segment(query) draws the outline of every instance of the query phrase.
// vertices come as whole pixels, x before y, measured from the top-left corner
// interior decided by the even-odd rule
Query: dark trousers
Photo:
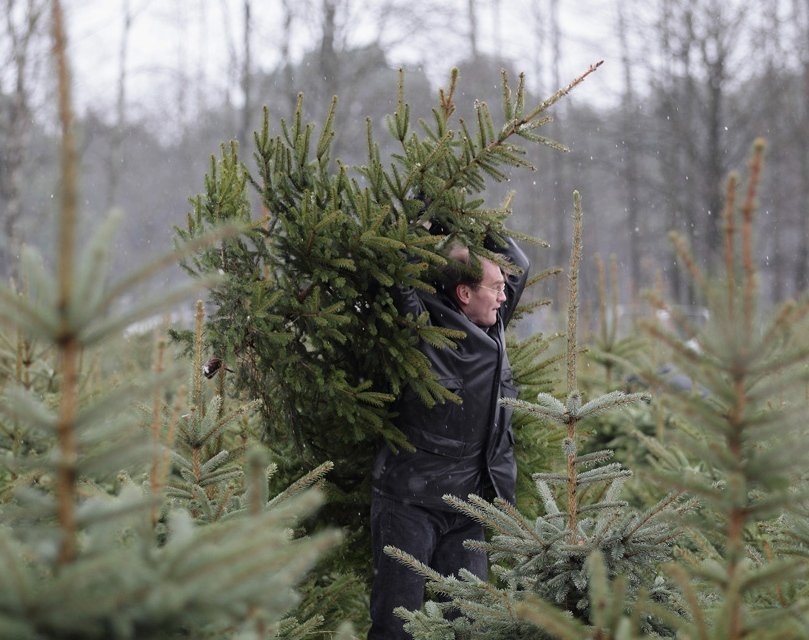
[[[426,579],[410,568],[383,553],[383,548],[388,545],[399,548],[443,575],[457,575],[459,568],[465,568],[485,581],[488,574],[488,559],[484,553],[464,548],[464,540],[484,540],[483,526],[459,512],[430,509],[389,499],[374,493],[371,508],[371,527],[373,551],[374,580],[372,586],[370,608],[372,624],[367,640],[405,640],[412,637],[403,630],[403,621],[393,614],[393,609],[400,606],[410,610],[418,610],[423,602]]]

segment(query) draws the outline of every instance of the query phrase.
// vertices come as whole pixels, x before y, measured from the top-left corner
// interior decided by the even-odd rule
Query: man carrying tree
[[[505,270],[488,258],[478,257],[462,244],[451,244],[447,252],[448,264],[442,269],[434,295],[411,287],[394,289],[399,312],[416,317],[426,311],[433,325],[465,332],[455,348],[439,348],[421,341],[420,348],[429,359],[439,382],[458,397],[461,403],[445,402],[428,406],[409,388],[398,398],[396,424],[416,450],[395,452],[387,445],[380,450],[374,463],[371,520],[373,547],[374,580],[371,596],[371,627],[368,640],[407,638],[402,621],[392,613],[399,605],[411,610],[421,607],[426,579],[383,552],[385,546],[391,545],[406,552],[443,575],[457,574],[462,567],[485,580],[489,571],[486,555],[463,547],[464,540],[484,540],[484,527],[441,500],[447,494],[465,497],[471,493],[514,501],[516,478],[510,408],[499,406],[499,397],[517,397],[505,348],[505,330],[525,287],[529,264],[526,256],[511,238],[500,248],[487,241],[486,248],[503,256],[510,267]]]

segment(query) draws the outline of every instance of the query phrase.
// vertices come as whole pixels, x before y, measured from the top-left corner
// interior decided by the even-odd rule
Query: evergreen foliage
[[[618,304],[619,294],[618,269],[617,257],[612,254],[609,265],[609,289],[607,285],[607,270],[600,255],[596,255],[596,268],[598,276],[598,329],[594,337],[587,343],[587,357],[603,369],[603,381],[605,389],[610,389],[623,382],[625,378],[636,373],[641,363],[638,362],[646,350],[646,342],[640,333],[633,331],[626,335],[620,335],[619,330],[620,309]]]
[[[496,128],[486,105],[477,104],[478,121],[451,126],[456,76],[420,135],[412,133],[402,87],[389,127],[402,152],[384,166],[368,125],[368,164],[330,167],[334,102],[320,136],[301,122],[302,104],[277,135],[269,135],[269,117],[256,137],[256,171],[249,172],[230,146],[212,168],[175,251],[112,283],[107,280],[117,219],[103,222],[78,253],[76,164],[59,1],[53,2],[63,150],[62,204],[53,269],[30,248],[23,252],[18,283],[0,287],[0,638],[351,638],[351,629],[335,622],[365,606],[359,578],[350,572],[310,573],[314,563],[341,538],[312,519],[327,486],[334,513],[365,514],[367,464],[376,438],[408,446],[391,425],[391,401],[405,384],[415,385],[427,403],[453,400],[432,378],[415,345],[420,338],[450,348],[460,336],[432,330],[423,319],[398,317],[386,289],[396,282],[431,288],[431,268],[442,263],[440,248],[456,236],[490,258],[489,243],[516,233],[505,226],[511,201],[490,210],[480,195],[488,181],[505,179],[507,168],[526,165],[513,136],[556,146],[536,133],[548,108],[577,82],[526,112],[522,80],[514,95],[503,82],[504,125]],[[590,347],[591,357],[605,367],[603,395],[578,389],[577,280],[581,249],[580,201],[570,273],[567,348],[561,357],[553,351],[556,336],[508,340],[512,365],[524,395],[513,403],[522,483],[532,468],[538,506],[447,497],[448,502],[490,528],[490,540],[473,545],[492,559],[495,583],[484,583],[467,572],[445,578],[391,548],[387,551],[426,576],[437,599],[418,611],[400,611],[415,638],[616,638],[787,639],[808,637],[809,501],[806,472],[807,298],[789,302],[768,317],[759,312],[752,234],[763,144],[755,144],[746,194],[737,206],[738,177],[730,177],[724,213],[724,275],[708,280],[679,236],[673,243],[710,318],[701,328],[656,294],[649,298],[674,324],[645,323],[650,336],[691,384],[685,391],[659,369],[644,377],[668,396],[653,429],[641,395],[610,391],[613,375],[641,362],[638,339],[622,340],[608,323],[602,282],[601,331]],[[183,371],[166,363],[166,343],[160,343],[152,372],[139,352],[117,375],[108,375],[110,354],[123,328],[183,300],[202,285],[212,285],[213,321],[205,327],[203,305],[198,303],[188,390],[174,384]],[[652,452],[652,474],[671,493],[635,511],[621,497],[631,473],[606,450],[583,453],[582,427]],[[192,286],[166,291],[125,308],[122,297],[178,259],[201,279]],[[206,348],[227,362],[208,384],[201,379]],[[254,442],[253,411],[261,411],[263,437],[275,463]],[[665,570],[678,585],[683,601],[672,593],[656,565],[674,557]],[[552,442],[562,447],[562,465],[550,467],[544,451]],[[557,388],[557,369],[566,354],[565,399]],[[334,482],[325,483],[332,453],[338,462]],[[334,562],[366,549],[342,547]],[[254,219],[251,185],[263,215]],[[699,499],[698,509],[683,501],[685,494]]]
[[[705,327],[699,328],[654,294],[649,297],[656,307],[667,311],[673,325],[646,322],[649,334],[669,348],[673,364],[694,382],[695,391],[684,391],[661,377],[650,376],[657,385],[669,389],[675,428],[664,443],[656,443],[657,459],[654,472],[662,483],[698,497],[702,516],[689,522],[696,543],[672,571],[692,612],[689,622],[676,621],[681,634],[701,638],[805,638],[809,634],[806,589],[809,566],[802,550],[805,543],[807,486],[805,472],[809,444],[805,432],[807,365],[806,318],[809,308],[806,298],[788,302],[768,316],[759,312],[759,281],[754,265],[753,227],[758,186],[763,163],[764,143],[760,140],[754,145],[744,197],[738,199],[739,177],[734,173],[728,181],[724,212],[724,273],[715,280],[707,278],[696,264],[681,237],[672,236],[679,260],[687,267],[694,286],[710,315]]]
[[[606,463],[614,455],[608,450],[579,454],[577,427],[581,420],[649,400],[645,395],[613,391],[583,403],[577,384],[578,269],[581,256],[581,201],[576,192],[573,251],[570,268],[566,362],[568,395],[565,403],[549,393],[539,393],[534,401],[501,399],[519,412],[528,413],[562,427],[566,433],[561,447],[565,464],[563,473],[535,473],[534,477],[545,513],[532,522],[506,501],[490,503],[472,494],[466,499],[445,495],[446,502],[493,531],[490,541],[465,543],[488,554],[500,588],[483,582],[463,569],[458,576],[443,577],[396,548],[389,547],[384,550],[428,578],[428,588],[445,599],[429,603],[423,611],[397,610],[416,640],[450,637],[499,638],[543,638],[555,628],[550,621],[567,620],[567,616],[528,617],[520,604],[540,600],[551,603],[584,623],[573,627],[595,633],[607,615],[595,605],[604,594],[604,580],[621,576],[622,596],[616,599],[610,620],[623,618],[639,597],[659,602],[662,611],[678,610],[677,599],[656,569],[662,562],[672,559],[673,541],[681,532],[662,517],[688,509],[680,491],[674,491],[641,513],[620,499],[623,483],[632,474],[619,463]],[[672,635],[669,627],[658,617],[637,617],[634,631]],[[531,620],[547,620],[538,629]],[[587,558],[595,558],[588,571]],[[560,486],[562,499],[553,489]],[[590,585],[594,574],[597,585]]]
[[[336,465],[328,477],[330,497],[323,519],[344,525],[350,536],[345,552],[360,550],[354,560],[342,556],[343,565],[368,566],[367,519],[371,458],[383,438],[396,447],[411,447],[392,423],[393,401],[407,384],[428,404],[458,400],[436,381],[426,358],[417,347],[419,340],[451,349],[461,335],[429,325],[426,317],[400,316],[388,289],[396,284],[433,290],[434,268],[445,263],[440,249],[456,238],[470,246],[474,254],[503,262],[491,249],[509,236],[532,240],[506,227],[512,198],[490,209],[481,195],[488,181],[505,181],[508,169],[530,167],[517,140],[560,147],[537,132],[549,119],[547,111],[596,67],[534,108],[526,108],[524,77],[513,90],[504,73],[502,84],[503,119],[497,125],[485,103],[476,103],[476,121],[453,120],[458,75],[454,72],[429,121],[419,121],[420,133],[413,128],[401,73],[396,110],[386,123],[400,150],[388,160],[381,157],[370,120],[367,124],[367,163],[350,167],[331,157],[336,98],[319,131],[302,121],[303,97],[299,97],[294,116],[272,133],[266,108],[262,129],[255,134],[254,170],[241,163],[236,145],[224,146],[220,160],[213,160],[203,194],[193,200],[185,229],[176,229],[179,239],[192,239],[223,222],[236,220],[250,227],[245,234],[197,253],[183,264],[195,276],[221,272],[226,279],[211,292],[212,315],[205,335],[214,352],[232,364],[247,394],[262,399],[266,443],[277,455],[280,482],[327,459]],[[526,343],[524,360],[536,385],[547,375],[531,354],[544,358],[541,339]],[[256,197],[262,214],[253,216],[251,198]]]
[[[250,474],[233,499],[245,497],[246,510],[218,520],[207,517],[205,501],[195,490],[199,517],[177,505],[163,507],[163,493],[155,490],[168,452],[150,437],[166,442],[160,419],[145,425],[134,403],[159,394],[177,374],[175,369],[130,379],[110,390],[88,375],[126,326],[188,296],[189,289],[172,290],[121,311],[115,311],[119,298],[157,270],[236,230],[231,229],[204,236],[113,284],[106,283],[113,223],[102,224],[80,255],[76,243],[76,164],[60,4],[54,1],[54,29],[63,147],[62,209],[59,219],[60,241],[52,272],[32,250],[26,250],[22,263],[23,294],[8,286],[0,287],[1,344],[16,345],[14,375],[3,379],[0,425],[2,454],[0,472],[4,487],[0,500],[0,637],[17,639],[66,638],[299,638],[319,620],[299,623],[283,618],[298,599],[294,586],[310,569],[320,553],[338,543],[339,535],[330,530],[310,537],[292,538],[289,528],[314,512],[324,498],[318,491],[304,491],[280,504],[251,500],[266,492],[266,473]],[[207,491],[235,479],[230,469],[216,476],[217,453],[212,453],[207,474],[186,478]],[[177,468],[187,470],[176,455]]]

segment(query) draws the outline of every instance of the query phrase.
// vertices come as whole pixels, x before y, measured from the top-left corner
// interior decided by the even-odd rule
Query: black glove
[[[494,252],[500,252],[506,245],[506,243],[502,237],[497,234],[493,234],[489,231],[484,238],[483,242],[483,246],[486,250]]]
[[[429,233],[432,235],[448,235],[448,230],[436,219],[434,218],[430,220]]]

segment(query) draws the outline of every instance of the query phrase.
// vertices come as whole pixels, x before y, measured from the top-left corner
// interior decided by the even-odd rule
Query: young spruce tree
[[[229,233],[226,229],[197,240],[111,285],[107,281],[113,223],[104,223],[79,254],[77,250],[77,162],[72,127],[65,40],[60,2],[52,1],[55,61],[58,71],[63,174],[57,251],[52,272],[32,249],[25,250],[22,267],[24,296],[9,286],[0,286],[0,320],[4,344],[17,344],[15,376],[2,384],[0,439],[0,481],[10,483],[0,489],[0,637],[18,640],[59,639],[237,638],[300,637],[301,625],[283,619],[298,598],[293,586],[304,577],[321,552],[339,542],[334,531],[292,540],[288,527],[312,513],[323,499],[317,491],[304,492],[276,508],[248,500],[254,507],[226,520],[201,522],[189,510],[176,506],[162,509],[163,494],[155,480],[165,457],[163,449],[155,446],[135,404],[165,387],[176,374],[174,370],[127,380],[111,390],[87,382],[86,369],[129,325],[189,296],[190,288],[161,292],[123,311],[114,311],[121,295],[166,266]],[[252,473],[248,495],[261,496],[266,476]],[[25,359],[35,353],[43,356],[35,363]],[[206,480],[202,475],[192,478],[201,487]],[[129,479],[146,477],[143,487]],[[163,513],[158,527],[155,513]]]
[[[760,139],[754,145],[745,193],[738,199],[739,177],[735,173],[728,179],[724,212],[724,261],[721,276],[711,279],[699,268],[680,235],[673,235],[674,246],[708,312],[708,321],[700,328],[658,296],[649,297],[656,307],[667,312],[673,325],[646,323],[651,336],[668,347],[674,365],[692,381],[692,390],[686,392],[663,377],[652,380],[671,394],[675,426],[664,443],[650,442],[659,455],[654,473],[665,485],[693,494],[700,502],[699,516],[687,522],[696,542],[672,570],[687,602],[691,618],[670,620],[683,637],[723,640],[809,638],[809,600],[806,596],[809,578],[806,549],[809,441],[806,436],[806,390],[809,379],[808,302],[805,294],[766,314],[759,306],[759,278],[755,267],[754,234],[756,203],[765,145]]]

